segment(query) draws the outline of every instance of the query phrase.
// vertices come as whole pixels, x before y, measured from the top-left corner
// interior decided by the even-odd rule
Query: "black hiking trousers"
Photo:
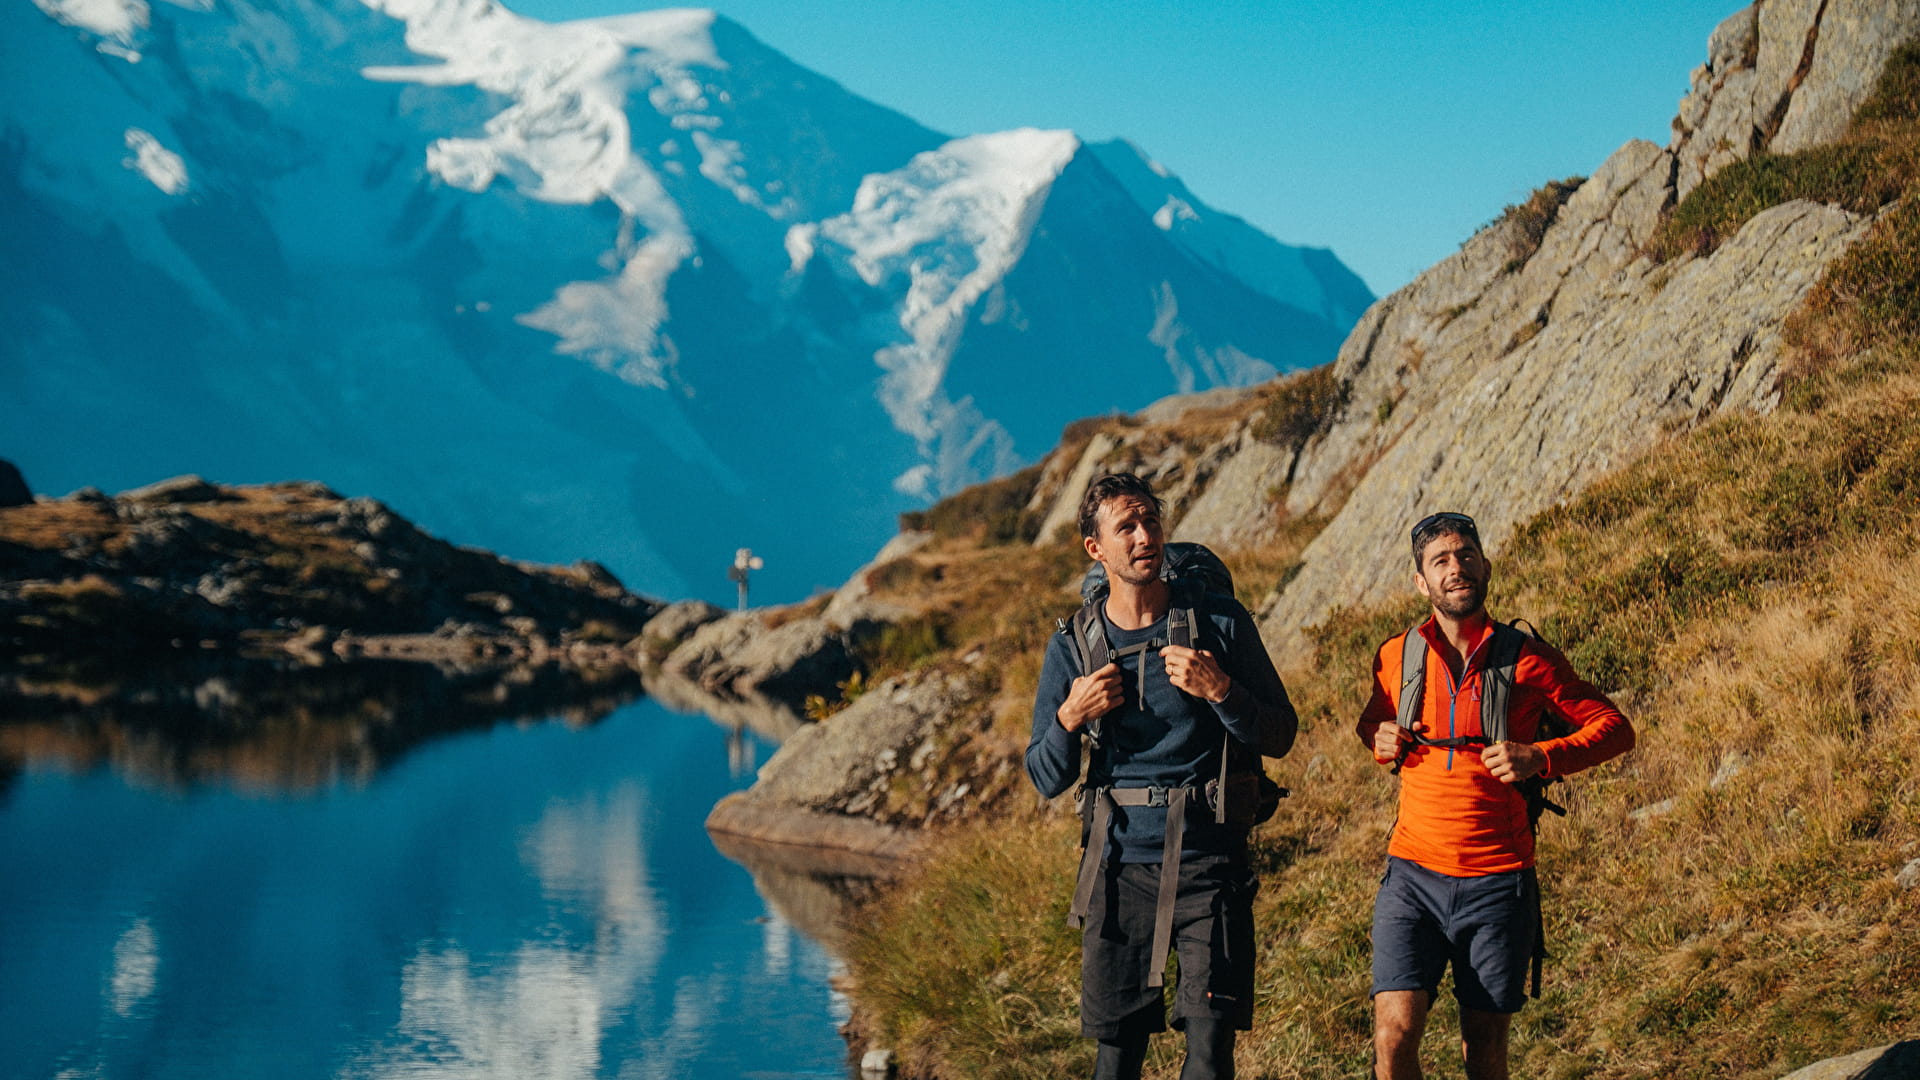
[[[1172,1012],[1173,1027],[1184,1029],[1188,1018],[1210,1018],[1233,1030],[1251,1029],[1255,971],[1252,905],[1258,885],[1243,854],[1198,854],[1182,859],[1174,913],[1172,943],[1180,965]],[[1083,932],[1081,1035],[1105,1042],[1128,1042],[1168,1027],[1163,988],[1147,986],[1151,965],[1165,965],[1167,957],[1152,957],[1153,922],[1159,886],[1160,864],[1102,863]]]

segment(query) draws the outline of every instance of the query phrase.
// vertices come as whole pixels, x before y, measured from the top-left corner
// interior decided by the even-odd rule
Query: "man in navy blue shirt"
[[[1219,821],[1205,793],[1208,780],[1222,775],[1229,738],[1256,762],[1262,728],[1290,743],[1298,721],[1249,612],[1230,596],[1194,594],[1163,579],[1164,532],[1159,501],[1143,479],[1116,473],[1093,481],[1082,500],[1079,523],[1085,549],[1105,569],[1111,588],[1099,613],[1111,661],[1084,674],[1075,642],[1067,632],[1051,638],[1035,701],[1026,768],[1037,788],[1049,799],[1067,791],[1079,777],[1083,742],[1094,742],[1084,797],[1091,829],[1110,822],[1103,835],[1092,835],[1073,914],[1083,918],[1082,1035],[1097,1040],[1096,1079],[1139,1077],[1150,1035],[1167,1027],[1162,982],[1169,943],[1181,962],[1172,1023],[1187,1034],[1187,1055],[1181,1079],[1232,1078],[1235,1031],[1251,1028],[1254,973],[1252,902],[1257,886],[1246,857],[1247,821]],[[1190,605],[1196,615],[1191,648],[1169,643],[1169,613]]]

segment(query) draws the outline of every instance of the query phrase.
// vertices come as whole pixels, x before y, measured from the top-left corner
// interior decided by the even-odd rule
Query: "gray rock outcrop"
[[[122,492],[117,498],[123,504],[148,504],[161,505],[224,501],[233,497],[226,490],[196,475],[189,474],[171,478]]]
[[[1283,484],[1296,455],[1288,449],[1243,435],[1237,448],[1222,462],[1201,494],[1180,518],[1173,539],[1223,547],[1260,543],[1273,539],[1281,519],[1275,509],[1275,491]]]
[[[666,605],[643,626],[641,636],[642,642],[658,642],[668,646],[678,646],[700,627],[724,617],[725,611],[713,604],[696,599],[679,601]]]
[[[850,850],[889,857],[911,854],[918,844],[916,827],[965,798],[965,791],[937,793],[921,820],[898,820],[886,810],[892,785],[898,775],[919,771],[938,750],[943,727],[952,723],[970,697],[964,677],[929,671],[890,679],[869,691],[841,712],[795,732],[760,770],[754,787],[728,796],[715,807],[706,824],[711,831],[742,836],[761,842]]]
[[[32,493],[19,469],[10,462],[0,459],[0,508],[33,504],[35,500]]]
[[[1349,391],[1344,415],[1289,464],[1288,515],[1330,515],[1329,523],[1304,552],[1300,572],[1261,613],[1269,644],[1283,656],[1303,646],[1303,631],[1335,606],[1375,603],[1406,590],[1405,529],[1423,514],[1444,508],[1472,513],[1495,555],[1516,524],[1580,491],[1604,472],[1629,462],[1666,434],[1729,410],[1770,410],[1777,401],[1783,324],[1826,267],[1864,233],[1871,220],[1802,201],[1766,210],[1711,255],[1658,264],[1642,253],[1667,208],[1706,175],[1790,132],[1795,147],[1838,135],[1898,41],[1920,30],[1920,2],[1767,0],[1728,19],[1712,36],[1710,58],[1681,107],[1671,148],[1635,140],[1615,152],[1561,207],[1534,251],[1513,215],[1472,237],[1460,251],[1371,308],[1338,354],[1333,374]],[[1890,38],[1864,43],[1867,27]],[[1743,142],[1727,132],[1757,131]]]
[[[701,626],[662,663],[662,674],[694,684],[707,693],[742,698],[760,696],[797,702],[808,693],[829,693],[837,682],[847,679],[857,669],[848,633],[817,617],[802,617],[773,627],[761,611],[730,614]]]
[[[1710,37],[1708,62],[1693,71],[1690,90],[1679,106],[1669,150],[1676,159],[1675,189],[1681,198],[1718,169],[1762,150],[1788,153],[1831,142],[1842,134],[1855,110],[1867,98],[1889,54],[1920,31],[1920,0],[1763,0],[1724,19]]]
[[[879,625],[911,615],[908,610],[874,600],[866,578],[873,569],[910,554],[931,539],[931,534],[908,532],[897,536],[828,600],[818,614],[796,616],[759,610],[723,614],[704,606],[664,611],[643,633],[643,642],[680,642],[666,654],[653,681],[662,695],[683,702],[702,701],[701,710],[729,701],[797,706],[808,694],[837,695],[838,686],[859,668],[854,644]]]
[[[1781,1080],[1913,1080],[1920,1077],[1920,1040],[1907,1040],[1890,1045],[1874,1048],[1812,1064],[1787,1075]]]

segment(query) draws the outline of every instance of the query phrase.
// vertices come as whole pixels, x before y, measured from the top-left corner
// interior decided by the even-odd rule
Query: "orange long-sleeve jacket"
[[[1415,747],[1402,766],[1399,814],[1388,852],[1448,876],[1471,877],[1522,869],[1534,865],[1534,840],[1523,796],[1516,787],[1494,778],[1475,747],[1459,749]],[[1534,744],[1547,755],[1546,776],[1564,776],[1596,765],[1631,749],[1636,738],[1628,719],[1596,687],[1579,677],[1562,654],[1542,641],[1530,639],[1521,647],[1509,707],[1509,739]],[[1434,739],[1481,735],[1481,679],[1492,636],[1491,620],[1467,657],[1458,681],[1441,658],[1439,630],[1432,617],[1415,629],[1429,642],[1421,714],[1423,735]],[[1396,723],[1405,634],[1387,640],[1375,658],[1373,691],[1356,731],[1370,749],[1379,723]],[[1568,736],[1536,742],[1541,716],[1549,708],[1578,728]]]

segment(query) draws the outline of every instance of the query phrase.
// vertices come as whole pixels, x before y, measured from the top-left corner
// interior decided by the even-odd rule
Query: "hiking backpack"
[[[1391,769],[1396,775],[1416,745],[1448,750],[1507,741],[1510,704],[1520,652],[1527,641],[1541,638],[1531,623],[1521,630],[1521,619],[1508,624],[1493,622],[1487,662],[1482,670],[1481,735],[1430,739],[1413,732],[1413,725],[1419,717],[1424,693],[1426,656],[1430,650],[1416,623],[1403,638],[1401,677],[1396,723],[1409,737]],[[1526,802],[1530,830],[1535,832],[1542,813],[1549,811],[1564,817],[1566,810],[1546,796],[1548,788],[1560,778],[1534,776],[1515,785]],[[1535,884],[1535,933],[1529,996],[1538,999],[1545,953],[1543,916],[1540,907],[1540,891]],[[1561,737],[1578,729],[1551,709],[1543,710],[1535,741]]]

